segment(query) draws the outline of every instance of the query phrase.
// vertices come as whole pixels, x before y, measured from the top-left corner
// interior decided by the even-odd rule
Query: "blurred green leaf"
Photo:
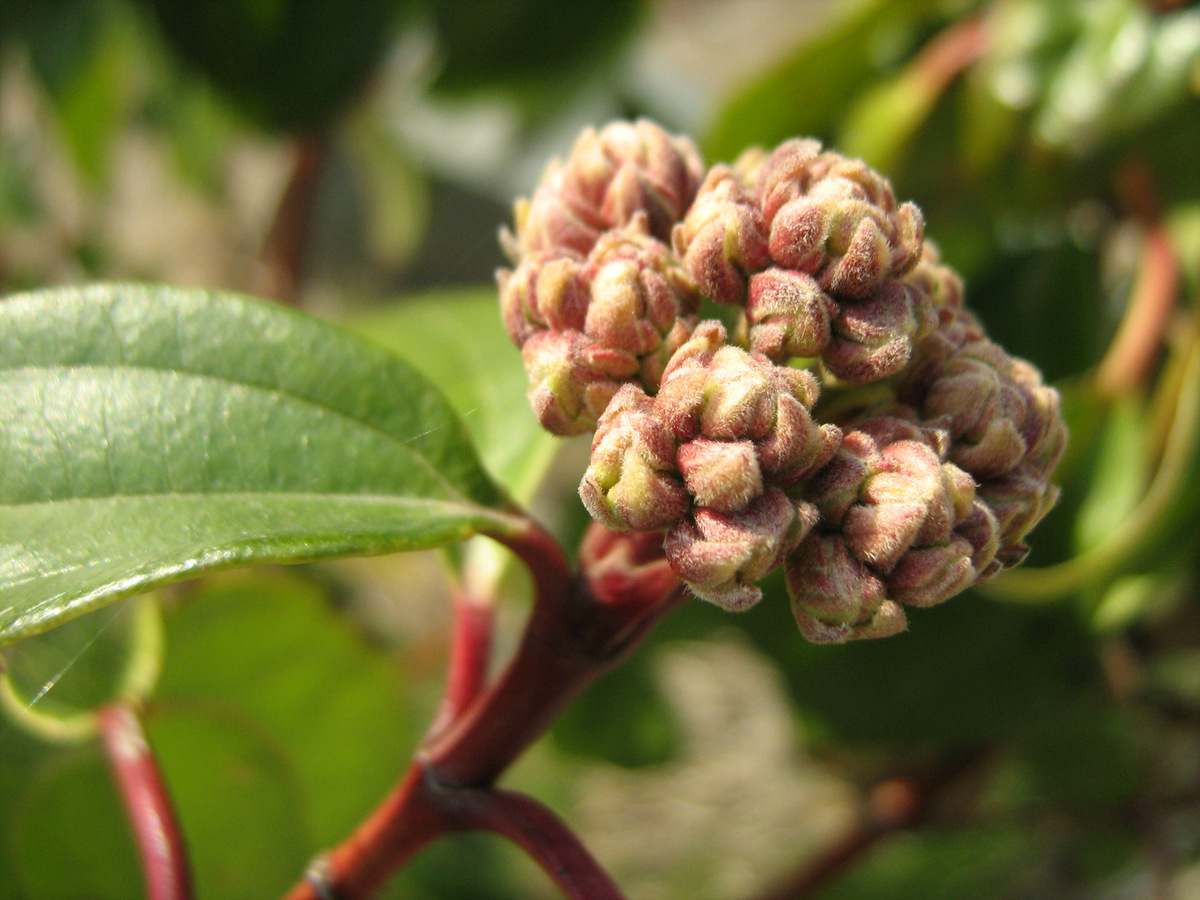
[[[132,605],[121,603],[100,619],[75,620],[51,631],[21,642],[5,652],[6,676],[12,684],[16,698],[27,704],[34,704],[41,714],[67,716],[91,710],[115,699],[125,674],[133,624]]]
[[[679,749],[680,735],[670,709],[653,676],[647,653],[642,652],[589,687],[555,723],[553,734],[558,745],[572,754],[602,760],[625,768],[658,764],[673,758]]]
[[[129,900],[141,891],[142,875],[121,802],[99,749],[92,747],[60,755],[53,766],[42,767],[11,802],[8,825],[17,896],[40,898],[66,897],[94,900]]]
[[[908,632],[890,639],[833,646],[808,645],[796,632],[784,594],[770,581],[766,600],[739,621],[755,642],[780,663],[802,714],[821,723],[831,740],[891,745],[948,742],[962,745],[992,740],[1031,728],[1056,715],[1061,704],[1092,678],[1090,637],[1069,611],[1025,608],[989,602],[971,591],[933,609],[912,611]]]
[[[1145,4],[1131,0],[1094,0],[1080,5],[1077,38],[1049,83],[1034,122],[1035,133],[1049,144],[1081,155],[1113,135],[1143,124],[1195,92],[1193,81],[1200,58],[1200,10],[1186,10],[1156,17]]]
[[[1124,519],[1133,509],[1144,493],[1151,472],[1148,457],[1148,423],[1145,408],[1138,397],[1126,397],[1115,403],[1103,420],[1102,430],[1095,438],[1096,457],[1091,472],[1091,488],[1075,519],[1077,549],[1083,550],[1095,545],[1111,532],[1113,523]]]
[[[828,141],[833,140],[846,112],[859,92],[876,81],[895,60],[896,48],[907,44],[902,36],[912,34],[919,20],[936,11],[938,4],[933,0],[842,0],[833,14],[787,58],[729,100],[720,111],[704,143],[707,155],[714,160],[731,160],[749,145],[772,146],[790,137],[813,136]]]
[[[145,722],[149,738],[159,761],[187,841],[198,898],[260,897],[281,895],[300,875],[317,848],[308,829],[296,774],[286,753],[259,726],[236,710],[206,703],[193,704],[159,704]]]
[[[930,830],[900,832],[884,841],[863,863],[852,868],[828,887],[814,894],[816,900],[847,900],[870,897],[874,900],[961,900],[966,897],[1007,897],[1024,875],[1037,848],[1033,845],[1034,835],[1018,825],[1000,824],[962,828],[945,834]]]
[[[270,746],[272,754],[287,762],[289,798],[304,835],[319,847],[339,842],[364,817],[398,776],[425,725],[428,711],[413,702],[417,692],[405,685],[404,673],[383,648],[369,643],[316,585],[289,570],[265,569],[233,573],[204,583],[166,616],[169,651],[158,691],[149,708],[148,730],[153,741],[177,708],[214,710],[220,717],[242,722]],[[176,759],[164,756],[170,778],[203,781],[208,766],[204,741],[188,746],[179,743]],[[396,602],[405,602],[400,582]]]
[[[316,130],[326,127],[356,99],[381,60],[396,29],[413,4],[408,0],[361,0],[351,8],[322,0],[141,0],[153,10],[164,37],[177,54],[204,73],[245,112],[264,125],[289,132]]]
[[[96,186],[103,185],[111,152],[132,107],[131,73],[136,67],[137,50],[135,29],[124,8],[118,4],[79,0],[45,3],[34,0],[6,0],[4,13],[0,13],[0,41],[17,40],[27,51],[32,70],[44,87],[56,113],[57,123],[80,172]]]
[[[637,22],[644,6],[643,0],[615,0],[602,4],[563,3],[559,0],[437,0],[430,7],[443,64],[435,86],[453,92],[502,87],[545,92],[573,82],[572,76],[594,68],[616,49]]]
[[[0,443],[6,455],[5,478],[0,484],[0,641],[10,643],[123,596],[211,569],[265,561],[292,561],[427,548],[462,540],[477,531],[503,533],[517,526],[504,495],[481,468],[458,417],[437,391],[402,361],[329,325],[281,307],[230,295],[126,286],[100,286],[13,296],[0,304]]]

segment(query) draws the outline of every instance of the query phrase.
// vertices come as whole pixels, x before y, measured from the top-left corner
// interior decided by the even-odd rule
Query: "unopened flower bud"
[[[907,365],[912,355],[914,341],[936,325],[936,320],[917,304],[923,298],[901,280],[888,279],[868,299],[842,303],[832,325],[832,338],[828,349],[822,358],[827,368],[840,379],[856,385],[878,381],[897,373]]]
[[[779,363],[793,357],[819,357],[828,348],[831,338],[831,320],[838,312],[838,305],[820,287],[812,276],[795,270],[773,267],[753,275],[750,280],[746,309],[749,342],[752,349]]]
[[[915,366],[900,379],[897,392],[901,399],[919,409],[924,418],[944,422],[955,443],[950,458],[981,480],[996,477],[1020,465],[1031,453],[1043,459],[1047,468],[1054,467],[1065,443],[1057,392],[1043,384],[1037,370],[1024,361],[1015,359],[986,337],[966,310],[952,310],[938,332],[920,346]]]
[[[519,198],[514,205],[515,236],[502,231],[501,240],[516,263],[522,255],[529,253],[542,253],[550,255],[565,253],[586,254],[606,227],[598,209],[571,190],[568,180],[568,173],[561,162],[553,161],[548,166],[539,184],[529,199]]]
[[[1060,491],[1037,466],[1022,466],[999,477],[985,481],[978,488],[979,496],[993,513],[999,525],[1000,548],[997,553],[997,559],[1005,567],[1016,565],[1024,559],[1030,549],[1023,542],[1023,538],[1049,511],[1057,500]]]
[[[591,290],[583,330],[601,345],[637,358],[639,378],[648,391],[656,391],[666,363],[692,331],[699,300],[695,285],[666,245],[645,233],[646,221],[644,215],[635,215],[627,227],[610,230],[597,242],[583,269],[583,277]]]
[[[819,468],[832,456],[841,437],[836,426],[815,424],[809,411],[818,398],[819,386],[814,376],[806,371],[773,365],[769,360],[724,343],[724,330],[718,323],[703,323],[671,360],[655,401],[656,411],[682,444],[701,438],[722,441],[752,441],[765,482],[786,488]]]
[[[779,147],[763,164],[758,183],[760,205],[772,259],[779,265],[814,275],[822,287],[837,296],[863,300],[872,294],[886,278],[899,277],[915,265],[921,254],[923,220],[919,210],[911,203],[897,204],[889,182],[860,160],[849,159],[831,151],[819,152],[812,141],[789,141]]]
[[[808,481],[805,497],[820,511],[820,534],[809,537],[788,562],[789,588],[799,613],[835,629],[832,640],[855,636],[855,628],[870,620],[882,599],[919,606],[938,604],[969,586],[985,574],[989,577],[998,545],[998,527],[987,506],[976,498],[972,477],[941,457],[946,442],[939,432],[892,416],[867,419],[848,431],[834,459]],[[813,588],[805,586],[815,564],[828,558],[838,568]],[[830,592],[839,589],[869,589],[867,594],[837,597]]]
[[[584,433],[594,428],[599,417],[623,382],[634,373],[627,370],[631,364],[636,372],[637,363],[606,352],[583,334],[572,331],[556,332],[544,331],[533,335],[522,348],[523,361],[530,379],[529,400],[541,425],[553,434],[564,435]]]
[[[528,255],[513,271],[502,270],[497,273],[505,329],[519,348],[535,333],[546,330],[558,331],[583,329],[589,301],[589,293],[580,258],[573,255],[551,255],[537,253]]]
[[[601,417],[593,440],[591,461],[579,488],[581,499],[593,517],[611,530],[656,531],[666,529],[679,521],[689,509],[690,500],[675,468],[675,441],[666,426],[653,415],[653,402],[639,387],[627,383],[612,399]]]
[[[933,311],[943,307],[959,308],[963,306],[964,294],[964,286],[961,278],[953,269],[942,263],[939,251],[932,241],[924,240],[922,247],[922,253],[916,265],[903,275],[903,281],[917,292],[925,300],[921,305],[929,308]]]
[[[816,520],[816,511],[811,505],[790,500],[781,490],[769,488],[742,511],[732,514],[700,508],[668,532],[664,548],[671,566],[697,596],[731,611],[745,610],[759,601],[762,595],[756,582],[779,566],[787,555],[812,528]]]
[[[698,438],[683,445],[678,456],[678,466],[688,490],[696,504],[721,512],[736,512],[744,508],[764,491],[763,477],[754,445],[751,441],[726,441]]]
[[[745,304],[748,277],[765,267],[770,261],[760,215],[751,195],[727,166],[715,166],[709,173],[687,215],[673,230],[672,243],[701,292],[716,303],[733,306]]]
[[[803,636],[816,643],[841,642],[852,638],[888,636],[906,629],[906,617],[898,603],[887,599],[884,582],[866,565],[852,554],[841,535],[813,533],[808,536],[787,559],[786,578],[794,616]]]

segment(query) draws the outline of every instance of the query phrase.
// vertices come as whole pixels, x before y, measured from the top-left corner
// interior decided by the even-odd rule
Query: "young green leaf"
[[[462,423],[438,391],[401,360],[328,324],[271,304],[227,294],[148,287],[103,285],[12,296],[0,305],[0,645],[33,634],[125,595],[213,569],[257,562],[295,562],[338,556],[420,549],[455,542],[477,532],[505,535],[523,526],[507,498],[481,467]]]

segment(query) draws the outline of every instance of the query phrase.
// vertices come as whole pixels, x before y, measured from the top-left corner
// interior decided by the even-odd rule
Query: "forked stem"
[[[533,800],[493,788],[495,781],[522,752],[539,737],[573,698],[603,672],[616,665],[685,594],[661,553],[661,535],[618,535],[594,525],[582,547],[580,573],[573,573],[559,544],[531,519],[521,533],[498,537],[529,567],[535,583],[535,601],[520,647],[500,677],[446,725],[440,717],[406,775],[384,802],[349,839],[322,859],[284,900],[365,900],[427,843],[449,832],[482,829],[505,835],[523,847],[574,900],[620,900],[618,889],[562,822]],[[469,616],[455,614],[458,627],[474,627]]]

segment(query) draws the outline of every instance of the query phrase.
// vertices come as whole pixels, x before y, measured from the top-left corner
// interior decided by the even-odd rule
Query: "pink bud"
[[[544,253],[534,253],[525,258],[514,271],[502,270],[497,273],[505,328],[519,348],[535,333],[542,330],[582,330],[589,301],[588,290],[577,258],[569,255],[548,256]]]
[[[811,276],[794,270],[773,267],[754,275],[750,278],[746,310],[752,349],[780,363],[792,357],[811,357],[823,354],[831,339],[830,320],[838,311],[837,304],[825,294]]]
[[[810,505],[793,501],[777,489],[769,488],[741,512],[730,514],[701,508],[670,530],[663,547],[673,568],[697,596],[732,611],[745,610],[759,601],[762,592],[754,583],[779,566],[787,554],[811,529],[816,520],[816,512]]]
[[[652,402],[639,387],[627,383],[613,398],[601,417],[593,440],[591,461],[579,488],[581,499],[594,518],[611,530],[652,531],[666,529],[680,520],[689,508],[690,500],[675,468],[675,443],[667,428],[653,416]]]
[[[698,438],[681,446],[678,455],[678,466],[688,490],[697,504],[720,512],[731,513],[741,510],[763,492],[763,480],[754,446],[750,441],[716,441],[703,438]]]
[[[741,305],[745,302],[747,278],[767,265],[769,260],[765,235],[758,210],[749,194],[727,166],[716,166],[710,171],[685,219],[676,226],[671,236],[674,247],[703,294],[715,302],[726,305]]]
[[[529,398],[535,413],[543,427],[555,434],[564,435],[584,433],[594,428],[598,418],[620,386],[617,380],[597,368],[592,342],[579,332],[544,332],[533,335],[524,345],[522,352],[526,370],[530,378]]]
[[[786,560],[786,581],[794,615],[801,630],[808,639],[818,642],[840,642],[852,637],[855,626],[868,622],[886,599],[885,587],[881,579],[865,564],[852,554],[841,536],[836,534],[810,534]]]

